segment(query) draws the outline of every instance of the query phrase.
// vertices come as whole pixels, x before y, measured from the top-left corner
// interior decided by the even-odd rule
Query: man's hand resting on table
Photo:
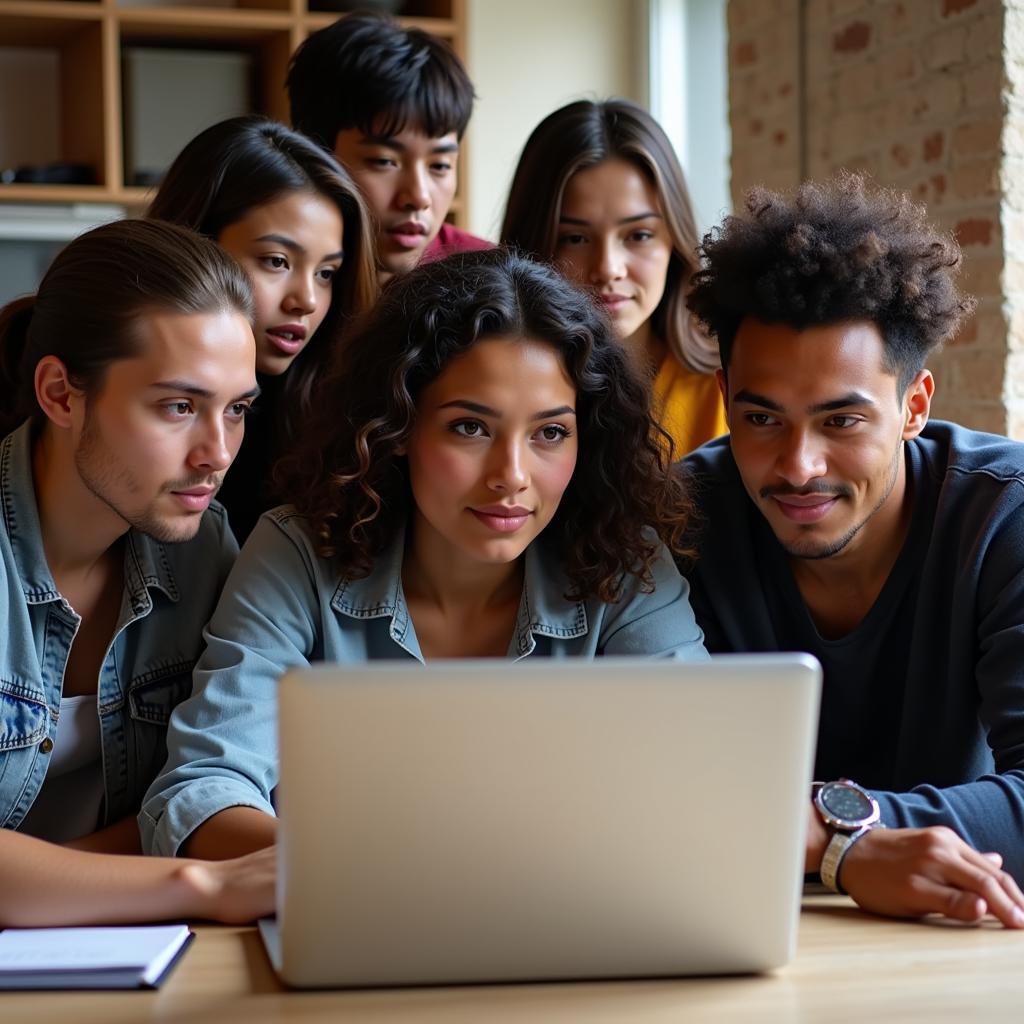
[[[901,917],[913,917],[936,913],[961,921],[974,922],[991,912],[1005,927],[1024,928],[1024,894],[1010,875],[1001,870],[1002,858],[998,853],[978,853],[946,826],[914,829],[875,829],[866,834],[851,847],[840,867],[839,883],[862,908],[879,914]]]

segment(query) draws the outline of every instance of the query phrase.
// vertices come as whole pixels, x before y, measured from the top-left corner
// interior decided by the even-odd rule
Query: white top
[[[19,828],[21,832],[54,842],[66,842],[91,833],[97,829],[104,792],[100,727],[96,694],[62,698],[53,748],[48,755],[50,761],[41,790]]]

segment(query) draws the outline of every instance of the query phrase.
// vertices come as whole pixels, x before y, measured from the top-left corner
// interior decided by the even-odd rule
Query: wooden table
[[[808,897],[804,901],[797,958],[788,966],[770,976],[671,980],[336,992],[289,992],[276,982],[255,929],[204,926],[181,963],[158,992],[92,993],[15,993],[0,995],[0,1021],[81,1024],[151,1021],[167,1024],[299,1022],[494,1022],[653,1022],[816,1021],[882,1023],[901,1021],[1024,1021],[1024,932],[1003,931],[993,920],[969,927],[942,921],[905,922],[877,919],[860,912],[849,900],[839,897]]]

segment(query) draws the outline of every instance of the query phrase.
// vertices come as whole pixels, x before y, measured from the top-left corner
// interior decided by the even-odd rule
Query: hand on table
[[[1007,928],[1024,928],[1024,894],[1010,875],[1001,870],[1002,858],[998,853],[978,853],[946,826],[915,829],[874,829],[851,846],[841,866],[839,880],[843,888],[864,909],[889,916],[914,917],[932,913],[967,922],[976,921],[990,912]]]
[[[218,861],[189,860],[181,867],[181,876],[194,898],[196,915],[227,924],[244,924],[275,913],[276,847],[272,846],[237,858]]]

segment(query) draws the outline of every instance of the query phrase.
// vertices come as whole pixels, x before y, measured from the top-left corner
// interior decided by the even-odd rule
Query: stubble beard
[[[170,490],[196,486],[200,481],[183,484],[173,482],[162,487],[158,496],[138,510],[127,509],[115,496],[119,494],[131,495],[140,493],[141,488],[130,468],[119,461],[104,443],[91,412],[87,409],[81,439],[74,453],[74,464],[86,489],[131,527],[161,543],[181,543],[192,539],[198,531],[201,517],[195,516],[175,521],[169,517],[160,515],[156,507],[160,497]]]
[[[783,549],[789,557],[807,561],[827,559],[840,554],[881,509],[892,493],[897,481],[903,448],[901,441],[896,447],[890,466],[889,478],[883,494],[868,514],[840,538],[822,546],[791,544],[782,544]]]

